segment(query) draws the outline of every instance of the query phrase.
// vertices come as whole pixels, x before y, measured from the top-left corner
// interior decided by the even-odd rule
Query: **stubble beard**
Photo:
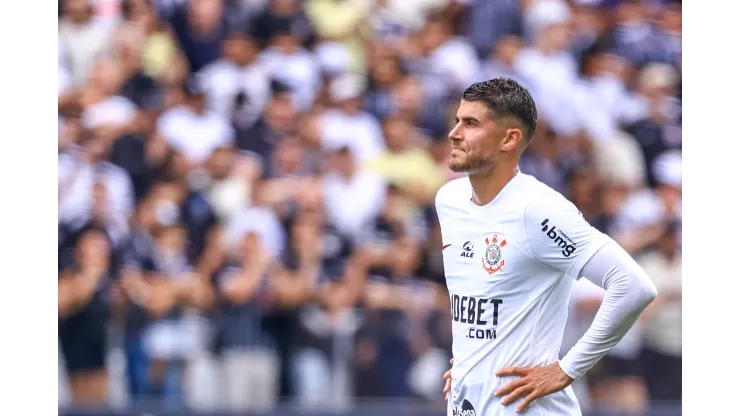
[[[454,172],[458,173],[471,174],[493,167],[495,164],[495,160],[493,159],[475,158],[466,153],[464,159],[462,160],[451,157],[448,162],[448,167]]]

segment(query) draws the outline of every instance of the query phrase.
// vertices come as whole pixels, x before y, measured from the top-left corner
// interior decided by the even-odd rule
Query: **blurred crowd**
[[[521,168],[570,198],[592,225],[612,236],[636,258],[654,280],[660,295],[633,330],[576,387],[583,407],[640,412],[649,401],[681,399],[681,2],[667,0],[59,0],[58,61],[59,316],[60,382],[68,393],[67,403],[149,402],[172,406],[215,406],[232,409],[267,409],[284,400],[307,406],[343,406],[358,397],[413,398],[443,403],[442,376],[451,355],[450,315],[441,257],[441,236],[433,206],[436,189],[456,175],[446,167],[451,145],[447,138],[462,91],[473,82],[503,76],[516,79],[532,91],[541,115],[536,135],[522,159]],[[563,353],[585,332],[605,292],[583,279],[575,285]]]

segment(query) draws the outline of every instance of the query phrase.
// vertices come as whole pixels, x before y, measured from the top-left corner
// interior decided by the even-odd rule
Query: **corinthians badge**
[[[490,275],[501,270],[504,265],[504,260],[502,257],[501,248],[507,244],[506,239],[499,242],[497,234],[494,235],[491,241],[486,237],[485,242],[487,246],[482,259],[482,266]]]

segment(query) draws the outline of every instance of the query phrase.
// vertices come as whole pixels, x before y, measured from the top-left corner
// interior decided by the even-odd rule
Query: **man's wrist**
[[[557,363],[563,372],[565,376],[569,377],[571,382],[574,381],[582,376],[582,375],[570,367],[567,363],[562,360]]]

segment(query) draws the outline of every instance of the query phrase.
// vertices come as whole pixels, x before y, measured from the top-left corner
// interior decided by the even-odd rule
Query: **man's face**
[[[384,126],[384,131],[388,148],[395,151],[405,150],[412,133],[411,125],[403,119],[389,119]]]
[[[275,129],[282,131],[290,130],[295,122],[297,115],[297,111],[293,104],[291,97],[288,93],[282,93],[273,96],[269,103],[265,113],[266,121]]]
[[[280,141],[277,147],[275,154],[276,163],[283,172],[293,173],[299,170],[303,155],[303,149],[301,143],[297,138],[289,136]]]
[[[254,43],[249,39],[243,35],[240,34],[236,34],[227,39],[224,44],[224,55],[235,62],[240,65],[247,65],[253,60],[257,53]]]
[[[188,96],[188,103],[196,113],[201,113],[205,111],[206,105],[205,95],[201,93],[195,93],[197,94],[192,94]]]
[[[355,165],[354,161],[353,156],[349,151],[339,151],[334,156],[334,164],[336,171],[345,176],[351,176],[355,169]]]
[[[421,40],[424,48],[428,51],[433,51],[445,42],[448,37],[447,30],[444,24],[435,20],[434,22],[428,22],[422,31],[422,36]]]
[[[290,14],[295,13],[298,5],[296,0],[273,0],[270,5],[271,9],[278,14]]]
[[[95,136],[85,141],[83,148],[90,162],[94,163],[99,161],[104,160],[108,152],[108,145],[105,140],[104,140],[96,135]]]
[[[121,70],[120,61],[112,59],[101,59],[96,62],[91,71],[90,76],[90,84],[94,86],[103,92],[108,94],[112,94],[118,90],[122,82],[122,72]]]
[[[506,36],[498,42],[495,48],[496,57],[498,60],[506,65],[512,65],[523,45],[521,38],[514,36]]]
[[[66,0],[64,3],[64,10],[67,16],[74,21],[84,21],[88,14],[89,7],[89,3],[85,0]]]
[[[223,0],[195,0],[189,3],[189,15],[191,24],[198,29],[205,32],[212,30],[218,25],[223,15]]]
[[[487,107],[483,102],[462,100],[456,115],[456,124],[448,136],[452,141],[452,152],[448,164],[449,168],[455,172],[473,173],[490,169],[494,166],[501,151],[501,146],[508,130],[491,118]]]

